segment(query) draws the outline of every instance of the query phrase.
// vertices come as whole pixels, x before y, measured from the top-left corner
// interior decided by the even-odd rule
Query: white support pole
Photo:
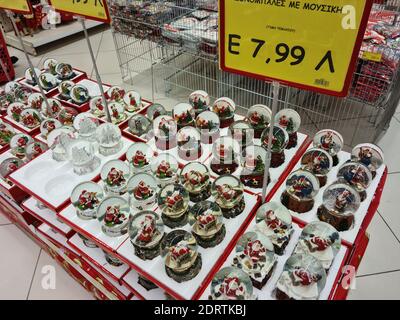
[[[78,19],[81,22],[84,33],[87,43],[90,55],[92,60],[93,66],[101,95],[102,97],[103,104],[105,108],[106,116],[108,122],[111,122],[111,117],[104,91],[102,81],[100,75],[98,71],[96,60],[93,51],[91,43],[89,37],[85,22],[85,18],[79,16]]]
[[[270,124],[270,128],[268,138],[268,144],[267,153],[265,161],[265,167],[263,184],[262,199],[262,203],[266,202],[267,188],[269,176],[269,172],[271,161],[271,152],[272,146],[273,134],[275,123],[275,118],[277,111],[278,104],[279,98],[279,92],[280,86],[279,82],[274,81],[272,85],[273,85],[273,94],[272,111],[272,115]]]
[[[8,10],[8,15],[12,23],[14,29],[19,40],[21,47],[22,48],[24,52],[30,69],[38,87],[39,87],[40,92],[42,95],[47,108],[48,109],[50,109],[50,105],[46,96],[46,94],[39,81],[39,79],[35,71],[35,69],[31,60],[28,53],[27,54],[26,48],[20,33],[16,25],[14,17],[12,12]]]

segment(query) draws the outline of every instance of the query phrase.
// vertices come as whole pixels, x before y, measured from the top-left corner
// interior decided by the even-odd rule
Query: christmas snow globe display
[[[85,86],[77,84],[72,87],[70,92],[70,96],[73,102],[79,105],[86,103],[90,98],[89,91]]]
[[[208,168],[203,164],[199,162],[190,162],[183,167],[180,173],[180,179],[182,184],[189,193],[190,200],[193,202],[199,202],[208,199],[211,195],[211,185]]]
[[[235,172],[239,166],[238,156],[240,153],[240,147],[237,141],[227,136],[223,136],[218,139],[214,144],[212,150],[213,157],[211,161],[210,167],[213,172],[219,175],[227,174],[231,174]]]
[[[35,86],[37,85],[36,80],[34,76],[34,71],[36,75],[38,77],[39,77],[41,73],[41,72],[38,68],[34,68],[33,71],[31,68],[27,68],[25,72],[25,76],[26,82],[30,85]]]
[[[311,255],[319,261],[327,272],[331,266],[335,257],[337,254],[341,246],[341,242],[339,234],[337,230],[329,224],[322,222],[312,222],[304,228],[294,251],[295,254]]]
[[[335,166],[339,163],[338,154],[342,149],[344,142],[342,136],[338,132],[328,129],[318,131],[314,137],[313,142],[314,147],[322,149],[328,152],[332,156],[333,162],[333,166]]]
[[[129,132],[138,137],[148,140],[150,136],[150,133],[152,129],[152,122],[145,116],[141,114],[137,114],[132,116],[129,120],[128,124]]]
[[[58,115],[57,119],[65,126],[73,126],[73,122],[75,118],[78,114],[78,112],[76,109],[69,107],[64,107],[60,112]]]
[[[40,127],[41,136],[46,140],[49,134],[49,133],[58,128],[61,128],[62,126],[61,122],[56,119],[50,118],[43,120]]]
[[[74,172],[79,175],[84,175],[92,172],[97,169],[100,165],[100,159],[96,156],[93,144],[89,141],[80,139],[76,139],[68,145],[67,151],[69,160],[72,163]]]
[[[97,127],[95,135],[99,144],[99,151],[101,155],[105,156],[109,156],[118,153],[122,149],[123,145],[121,131],[118,126],[110,123],[104,123]]]
[[[126,120],[127,118],[127,114],[125,113],[125,109],[124,105],[118,102],[114,101],[107,104],[110,112],[111,119],[113,124],[118,124]]]
[[[161,253],[164,258],[166,274],[179,283],[191,280],[197,276],[201,269],[202,265],[202,259],[201,255],[198,251],[196,240],[192,234],[184,230],[173,230],[165,236],[161,243]]]
[[[234,117],[236,106],[233,100],[229,98],[225,97],[224,97],[217,99],[214,103],[212,107],[212,111],[217,114],[220,120],[220,128],[225,128],[230,126],[234,121]]]
[[[67,127],[63,127],[56,129],[52,130],[48,135],[47,139],[47,143],[48,147],[52,150],[52,158],[57,161],[64,161],[68,159],[67,149],[70,144],[74,141],[75,137],[74,133],[73,128]]]
[[[327,182],[327,175],[332,167],[333,161],[331,156],[326,150],[316,148],[312,148],[305,152],[301,159],[301,164],[303,169],[312,173],[318,178],[321,187],[325,186]]]
[[[129,179],[127,184],[127,188],[129,195],[131,208],[139,210],[151,209],[155,204],[156,195],[157,189],[157,183],[155,178],[151,175],[147,173],[138,173],[133,176]]]
[[[72,79],[75,75],[75,73],[71,65],[70,64],[62,63],[58,63],[55,68],[56,74],[57,72],[57,77],[61,80],[67,80]]]
[[[251,231],[242,235],[239,239],[236,245],[236,253],[232,265],[244,271],[250,278],[254,287],[260,290],[263,288],[272,275],[277,261],[277,259],[274,253],[274,247],[271,241],[266,236],[259,232],[255,231]]]
[[[126,154],[126,157],[130,164],[132,174],[143,172],[150,171],[150,162],[154,156],[154,152],[150,146],[145,143],[141,142],[136,142],[129,147]]]
[[[59,101],[55,99],[47,99],[48,103],[48,106],[43,100],[41,107],[41,111],[44,117],[49,118],[58,118],[59,115],[63,107]]]
[[[262,188],[263,186],[265,166],[265,160],[267,155],[267,151],[263,147],[254,145],[245,148],[242,153],[242,157],[241,162],[243,168],[240,175],[240,179],[243,184],[248,187],[253,188]],[[268,183],[271,181],[270,176],[268,176]]]
[[[39,127],[41,123],[41,117],[39,112],[35,109],[31,108],[27,108],[22,111],[20,116],[20,120],[23,125],[29,129],[33,129]]]
[[[17,122],[20,122],[21,114],[23,110],[24,110],[26,106],[22,103],[18,102],[14,102],[10,104],[7,109],[7,115],[12,119]]]
[[[129,91],[127,92],[126,92],[123,98],[123,100],[125,104],[125,108],[127,112],[134,112],[142,108],[142,103],[141,96],[138,92],[134,91]]]
[[[0,176],[3,180],[12,186],[12,182],[8,181],[8,176],[14,172],[18,169],[23,165],[23,161],[21,159],[14,157],[9,157],[11,158],[7,158],[0,163]]]
[[[64,100],[70,100],[71,98],[71,91],[72,89],[75,85],[75,83],[69,80],[67,80],[62,82],[58,85],[59,97]]]
[[[75,129],[78,133],[81,138],[92,142],[96,141],[96,131],[99,125],[99,120],[89,112],[85,112],[87,113],[81,113],[77,115],[74,119],[73,125]]]
[[[76,211],[78,217],[84,220],[96,219],[97,210],[101,201],[103,200],[104,196],[102,187],[98,184],[91,181],[78,184],[72,191],[70,199]]]
[[[285,155],[284,151],[289,141],[289,136],[285,129],[278,126],[274,126],[273,131],[272,141],[271,154],[271,167],[276,168],[282,165],[285,161]],[[261,142],[263,147],[267,150],[268,148],[269,132],[270,128],[268,126],[263,132],[261,136]]]
[[[253,293],[253,288],[252,281],[248,274],[242,270],[236,267],[225,267],[216,273],[211,283],[211,292],[208,298],[210,300],[256,300],[256,297]]]
[[[57,78],[51,74],[46,72],[39,75],[39,82],[41,86],[44,90],[48,91],[56,87],[57,87],[58,83]]]
[[[90,112],[97,117],[101,118],[102,117],[105,115],[105,106],[103,103],[103,99],[101,96],[92,97],[89,103]]]
[[[172,112],[174,120],[176,121],[178,130],[184,127],[189,126],[193,126],[196,124],[194,123],[195,115],[194,109],[190,104],[186,103],[180,103],[176,105],[173,108]]]
[[[155,139],[155,142],[157,149],[164,150],[168,150],[176,147],[177,142],[176,138],[177,130],[177,125],[173,118],[167,115],[163,115],[156,118],[153,122],[153,127]]]
[[[229,127],[229,131],[234,140],[238,142],[242,150],[246,147],[253,144],[254,131],[252,127],[248,122],[241,120],[240,121],[236,121],[232,123]]]
[[[166,109],[161,104],[155,103],[148,107],[147,112],[147,116],[150,121],[153,121],[158,117],[162,115],[166,115],[167,113]]]
[[[220,207],[222,211],[224,217],[228,219],[233,218],[237,216],[242,213],[245,208],[243,185],[238,178],[231,175],[223,175],[218,178],[213,182],[212,187],[212,194],[216,202]]]
[[[52,58],[49,58],[44,61],[43,66],[45,70],[53,75],[57,75],[56,68],[58,61]]]
[[[351,153],[351,159],[352,161],[361,163],[368,167],[372,174],[374,179],[376,175],[376,170],[380,168],[384,161],[384,157],[383,152],[377,145],[367,143],[363,143],[358,145],[354,147]]]
[[[12,137],[16,134],[14,128],[8,124],[0,120],[0,146],[2,147],[9,144],[10,141]]]
[[[27,102],[29,107],[37,110],[41,110],[42,104],[44,100],[44,98],[42,94],[40,93],[33,93],[29,95]]]
[[[177,134],[178,154],[181,159],[188,161],[192,161],[200,158],[202,153],[201,140],[201,135],[198,129],[191,127],[184,127],[179,130]]]
[[[176,158],[169,154],[165,153],[161,153],[152,160],[150,164],[152,173],[156,177],[158,185],[161,188],[168,184],[175,183],[177,180],[177,173],[179,166]]]
[[[112,197],[108,197],[101,201],[98,208],[97,213],[97,218],[100,222],[103,233],[111,237],[118,237],[123,235],[127,233],[128,226],[129,222],[130,210],[129,206],[128,201],[121,197],[114,196]]]
[[[337,182],[327,187],[323,194],[323,204],[318,209],[317,214],[319,219],[331,225],[339,231],[345,231],[350,229],[354,226],[355,215],[360,205],[360,197],[357,191],[352,187],[346,184]]]
[[[142,211],[132,216],[129,228],[129,232],[130,240],[135,250],[135,255],[144,260],[152,260],[160,255],[161,242],[165,235],[164,229],[164,225],[160,216],[156,213],[152,211]]]
[[[222,212],[220,208],[216,203],[209,201],[202,201],[197,203],[190,209],[189,214],[189,222],[192,226],[192,233],[196,240],[199,245],[204,248],[209,248],[214,247],[221,243],[224,238],[226,233],[226,229],[223,221],[223,217]]]
[[[183,226],[187,223],[188,218],[189,200],[189,196],[188,192],[182,185],[178,184],[168,184],[159,191],[157,198],[158,205],[162,212],[162,219],[165,225],[171,228],[175,228]]]
[[[49,148],[43,143],[38,141],[35,141],[31,143],[26,147],[26,156],[28,160],[32,160],[37,157]]]
[[[111,101],[120,102],[122,103],[124,100],[125,90],[121,87],[117,86],[113,86],[107,91],[107,95]]]
[[[322,290],[325,286],[326,280],[326,273],[324,268],[320,262],[316,258],[311,255],[301,254],[293,254],[286,262],[282,273],[277,283],[275,292],[277,300],[317,300],[319,297]]]
[[[127,182],[129,178],[130,174],[130,170],[128,165],[124,162],[120,160],[111,160],[104,164],[101,170],[101,178],[104,183],[104,188],[107,193],[111,195],[123,195],[127,190]]]
[[[343,165],[340,168],[337,175],[339,182],[347,183],[355,189],[359,193],[361,201],[365,200],[367,195],[366,190],[371,183],[372,179],[372,174],[370,170],[364,164],[356,162],[348,162]]]
[[[289,175],[286,181],[286,189],[283,193],[281,197],[281,201],[288,209],[298,213],[304,213],[309,211],[313,208],[314,204],[314,196],[318,193],[319,189],[319,182],[317,177],[313,174],[307,171],[303,170],[297,170]]]
[[[204,111],[209,110],[210,98],[207,92],[200,90],[199,90],[192,92],[189,96],[189,101],[190,105],[194,108],[195,114],[196,116]]]
[[[269,202],[264,204],[257,210],[256,217],[256,230],[260,232],[270,239],[274,247],[274,250],[277,255],[283,255],[287,246],[288,245],[294,230],[292,224],[292,218],[289,212],[286,207],[279,203],[275,202]]]
[[[27,146],[34,140],[28,135],[23,133],[19,134],[17,134],[12,137],[10,141],[10,148],[13,155],[20,159],[24,159],[26,156],[26,150]]]
[[[204,111],[198,115],[195,122],[197,129],[200,130],[201,136],[201,142],[205,144],[212,144],[219,138],[220,134],[219,125],[220,127],[220,122],[218,116],[214,112],[210,111]]]
[[[247,115],[247,120],[250,124],[252,127],[254,131],[254,138],[259,139],[261,138],[261,135],[264,130],[268,127],[271,121],[272,113],[269,107],[268,107],[264,105],[258,104],[249,108]]]
[[[286,149],[290,149],[297,146],[297,141],[298,139],[297,132],[299,129],[301,124],[301,120],[300,116],[295,110],[291,109],[283,109],[277,113],[275,118],[278,125],[279,126],[286,130],[289,136],[289,141],[287,147],[286,145]]]

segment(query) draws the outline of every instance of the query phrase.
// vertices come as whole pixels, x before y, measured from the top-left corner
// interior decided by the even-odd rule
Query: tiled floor
[[[389,176],[379,209],[369,228],[370,236],[370,243],[359,270],[354,289],[349,295],[349,299],[400,299],[400,215],[396,208],[395,200],[399,196],[400,184],[400,155],[399,151],[400,143],[400,107],[391,123],[389,130],[379,143],[385,153],[386,162],[389,168]],[[73,280],[45,253],[38,248],[35,244],[12,225],[0,214],[0,251],[2,255],[2,260],[0,264],[0,299],[92,299],[92,296]],[[103,82],[114,84],[122,84],[117,58],[110,30],[96,33],[91,36],[94,51],[97,58],[99,71]],[[89,54],[84,40],[80,39],[68,43],[37,57],[32,58],[34,64],[41,65],[45,57],[53,57],[61,61],[70,62],[75,66],[94,76]],[[53,265],[56,270],[56,290],[44,290],[40,284],[43,277],[42,268],[46,265]],[[26,67],[25,58],[22,52],[10,48],[10,53],[19,57],[20,61],[16,68],[17,76],[22,76]],[[134,84],[144,97],[150,97],[151,93],[150,82]],[[156,99],[168,105],[170,98]]]

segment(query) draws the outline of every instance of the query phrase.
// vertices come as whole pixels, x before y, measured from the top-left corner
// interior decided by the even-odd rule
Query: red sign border
[[[225,43],[225,2],[231,0],[219,0],[219,44],[220,66],[221,70],[265,81],[277,81],[282,84],[301,89],[339,97],[346,97],[350,88],[351,82],[356,65],[357,58],[361,47],[370,12],[373,4],[373,0],[365,0],[366,2],[362,19],[350,63],[347,73],[342,91],[339,92],[316,87],[297,83],[270,77],[268,77],[240,70],[230,68],[225,65],[225,45],[220,45]]]
[[[24,11],[12,9],[8,8],[0,7],[0,9],[7,10],[11,11],[18,14],[29,15],[30,15],[34,14],[32,5],[29,0],[26,0],[28,7],[29,11]]]
[[[52,0],[48,0],[50,6],[53,6],[53,8],[58,12],[70,14],[77,16],[85,17],[87,19],[105,23],[110,24],[111,22],[111,20],[109,12],[108,5],[106,0],[103,0],[103,2],[106,14],[106,18],[104,19],[99,18],[91,16],[80,14],[73,12],[57,9],[55,8],[52,4]]]

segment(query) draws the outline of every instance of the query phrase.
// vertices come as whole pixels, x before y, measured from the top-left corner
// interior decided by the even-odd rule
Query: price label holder
[[[27,0],[0,0],[0,9],[4,9],[12,11],[16,13],[25,14],[32,14],[32,8],[30,2]]]
[[[110,17],[108,9],[106,0],[49,0],[50,5],[51,5],[58,11],[72,14],[81,16],[91,20],[94,20],[106,23],[110,23]]]
[[[275,80],[290,86],[336,96],[346,96],[350,86],[352,76],[373,1],[369,0],[300,0],[296,1],[284,0],[219,0],[220,66],[222,70],[264,80]]]
[[[372,52],[364,51],[362,55],[362,59],[377,62],[381,62],[382,58],[382,53],[376,52]]]

